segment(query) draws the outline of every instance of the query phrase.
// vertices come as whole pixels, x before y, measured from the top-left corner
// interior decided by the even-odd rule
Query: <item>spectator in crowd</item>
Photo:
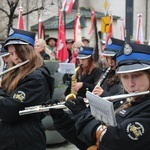
[[[89,47],[89,44],[90,40],[84,37],[82,37],[82,41],[85,47]]]
[[[70,61],[70,63],[75,63],[76,67],[78,67],[79,62],[77,58],[78,54],[78,52],[81,46],[83,46],[85,45],[81,42],[74,42],[74,45],[73,43],[71,51],[72,55]]]
[[[49,53],[51,60],[57,60],[56,49],[57,39],[53,37],[51,37],[46,40],[46,44],[47,44],[50,51]]]
[[[48,53],[49,51],[47,47],[46,43],[44,39],[37,39],[35,42],[34,49],[38,51],[41,55],[44,60],[50,60],[50,57]]]
[[[74,42],[75,41],[71,39],[67,39],[66,42],[67,49],[68,53],[68,63],[70,61],[72,54],[72,46]]]

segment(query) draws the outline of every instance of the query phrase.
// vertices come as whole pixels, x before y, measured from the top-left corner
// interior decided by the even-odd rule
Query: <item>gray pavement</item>
[[[64,142],[64,143],[52,145],[47,145],[47,149],[45,150],[80,150],[74,146],[74,145],[69,142]]]

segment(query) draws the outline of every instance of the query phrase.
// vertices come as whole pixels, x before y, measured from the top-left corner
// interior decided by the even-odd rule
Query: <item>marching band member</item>
[[[100,77],[102,73],[102,69],[99,68],[95,66],[93,58],[93,50],[95,50],[91,47],[87,47],[81,46],[83,47],[80,47],[77,58],[79,61],[79,67],[76,72],[76,76],[77,82],[74,82],[72,87],[74,91],[78,92],[77,93],[77,96],[86,97],[86,95],[85,95],[87,90],[92,91],[94,88]]]
[[[45,115],[41,114],[31,115],[23,117],[20,117],[18,112],[26,107],[38,105],[50,99],[52,95],[53,91],[53,78],[51,78],[48,70],[43,63],[43,59],[38,52],[34,50],[34,45],[35,33],[30,32],[13,28],[10,30],[9,37],[6,39],[4,47],[10,54],[10,58],[15,66],[20,63],[29,60],[27,63],[9,72],[3,77],[0,90],[0,132],[1,130],[0,139],[0,149],[2,150],[6,149],[21,150],[34,150],[32,149],[41,150],[46,150],[46,144],[45,133],[44,128],[41,121]]]
[[[115,56],[117,52],[121,49],[124,43],[124,41],[115,38],[111,38],[105,48],[103,54],[106,58],[109,67],[105,69],[105,71],[103,75],[102,74],[102,79],[100,81],[99,85],[94,88],[93,93],[99,96],[103,97],[120,94],[124,91],[121,89],[123,89],[119,79],[116,75],[115,73],[116,69],[116,60]]]
[[[117,126],[112,126],[108,125],[103,122],[96,119],[92,116],[89,109],[85,105],[82,98],[73,99],[72,101],[68,101],[64,104],[72,111],[72,114],[69,114],[62,110],[58,110],[50,109],[51,116],[53,117],[55,127],[59,132],[71,142],[75,144],[78,148],[83,150],[87,149],[112,150],[142,150],[140,149],[149,150],[150,148],[150,127],[150,94],[140,96],[132,97],[119,107],[115,111],[115,115],[117,123]],[[141,92],[145,91],[150,90],[150,47],[146,45],[137,44],[127,42],[129,43],[125,43],[121,50],[117,53],[116,60],[117,66],[116,73],[119,77],[121,81],[125,91],[128,93]]]
[[[79,50],[81,46],[84,46],[82,42],[78,41],[76,43],[75,41],[72,45],[71,54],[72,54],[69,61],[67,62],[70,63],[74,63],[76,68],[77,68],[79,64],[79,60],[77,59],[78,53]],[[64,95],[66,96],[71,93],[71,78],[73,74],[68,74],[66,73],[63,77],[63,83],[67,85],[68,85],[68,87],[65,92]]]

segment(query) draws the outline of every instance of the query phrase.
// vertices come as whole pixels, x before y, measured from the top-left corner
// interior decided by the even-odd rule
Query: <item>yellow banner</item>
[[[109,29],[109,25],[111,21],[111,17],[109,16],[105,16],[101,18],[101,32],[103,33],[107,33]]]

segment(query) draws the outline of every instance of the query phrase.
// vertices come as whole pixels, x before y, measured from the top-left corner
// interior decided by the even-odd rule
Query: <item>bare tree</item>
[[[1,0],[0,11],[0,21],[1,19],[0,26],[0,39],[3,39],[8,35],[10,27],[13,27],[13,23],[16,18],[18,18],[18,16],[17,9],[20,3],[20,1],[18,0]],[[44,10],[44,4],[45,0],[40,0],[42,1],[36,0],[32,0],[28,1],[28,3],[29,4],[24,4],[22,5],[26,5],[25,8],[25,10],[23,12],[23,16],[26,15],[28,15],[36,11],[43,10]],[[27,5],[29,6],[27,8]]]

